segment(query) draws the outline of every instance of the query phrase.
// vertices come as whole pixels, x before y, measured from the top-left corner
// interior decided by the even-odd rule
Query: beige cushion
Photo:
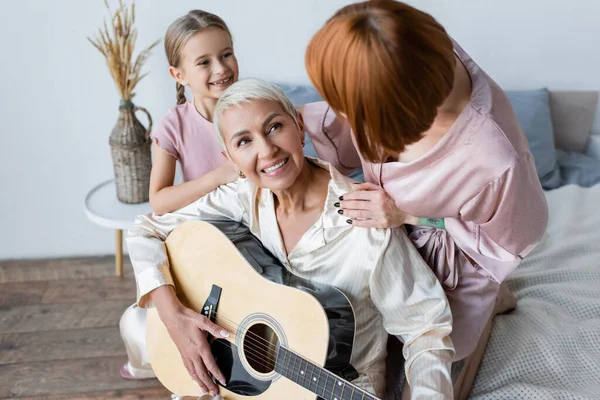
[[[556,147],[562,150],[584,152],[586,148],[588,137],[591,131],[598,102],[599,91],[550,91],[550,106],[552,117]]]

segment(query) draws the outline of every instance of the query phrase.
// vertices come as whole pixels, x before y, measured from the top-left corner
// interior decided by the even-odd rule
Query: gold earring
[[[238,171],[238,176],[241,178],[246,178],[245,174],[241,171]]]

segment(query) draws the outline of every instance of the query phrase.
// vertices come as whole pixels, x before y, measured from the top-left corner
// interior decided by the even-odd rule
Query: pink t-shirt
[[[446,231],[416,227],[409,236],[445,287],[452,308],[455,321],[453,334],[458,360],[471,353],[491,313],[499,285],[541,239],[545,231],[548,218],[548,209],[526,138],[519,126],[510,103],[502,89],[455,43],[455,52],[470,74],[472,82],[471,100],[451,128],[431,150],[418,159],[407,163],[395,162],[375,164],[362,160],[353,146],[354,142],[350,127],[322,102],[305,105],[303,114],[308,133],[320,158],[330,162],[346,173],[362,164],[365,180],[380,185],[396,202],[399,208],[414,216],[445,219]]]
[[[157,125],[151,135],[158,145],[161,148],[178,160],[181,166],[184,183],[200,177],[222,165],[226,160],[222,154],[222,150],[215,134],[213,123],[205,119],[196,109],[192,100],[185,103],[171,108],[166,115]]]

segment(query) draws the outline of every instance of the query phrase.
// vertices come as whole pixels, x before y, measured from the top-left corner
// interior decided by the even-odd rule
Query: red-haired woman
[[[514,306],[514,297],[503,287],[504,296],[499,296],[500,284],[541,239],[547,224],[547,206],[527,142],[504,92],[448,35],[442,26],[431,16],[403,3],[390,0],[373,0],[347,6],[338,11],[313,37],[306,51],[306,66],[310,79],[326,102],[306,105],[303,110],[307,129],[319,156],[346,173],[362,164],[366,183],[356,185],[357,191],[343,195],[336,205],[352,224],[368,227],[396,227],[407,224],[412,226],[410,236],[422,255],[444,285],[454,317],[453,339],[462,370],[455,383],[456,397],[466,397],[485,348],[493,315]]]

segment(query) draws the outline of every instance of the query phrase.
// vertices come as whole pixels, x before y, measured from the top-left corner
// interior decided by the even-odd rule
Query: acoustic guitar
[[[173,231],[166,240],[166,246],[177,295],[184,305],[204,315],[231,333],[227,338],[208,338],[218,366],[226,378],[226,387],[219,386],[220,394],[228,400],[247,399],[282,399],[370,400],[378,399],[349,381],[359,376],[350,364],[355,327],[353,310],[348,300],[342,292],[331,286],[307,281],[289,273],[244,225],[230,221],[187,221]],[[147,319],[147,346],[151,364],[158,378],[167,389],[180,396],[200,396],[202,392],[197,384],[192,380],[183,364],[180,354],[155,310],[150,308]]]

